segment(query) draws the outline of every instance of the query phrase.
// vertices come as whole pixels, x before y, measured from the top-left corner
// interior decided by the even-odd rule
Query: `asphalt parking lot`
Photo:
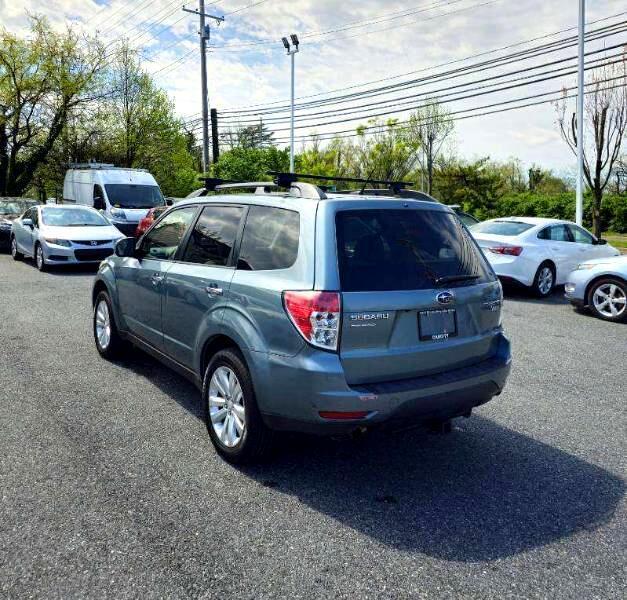
[[[214,454],[200,418],[199,394],[189,383],[137,350],[125,364],[111,364],[98,357],[91,336],[90,288],[94,272],[79,270],[39,273],[29,261],[17,263],[0,253],[0,598],[95,598],[330,597],[625,598],[627,523],[625,505],[626,452],[627,326],[609,324],[572,311],[558,294],[542,302],[510,290],[503,318],[514,349],[515,365],[505,393],[460,422],[451,435],[433,435],[420,431],[372,435],[357,441],[284,439],[271,463],[237,470]]]

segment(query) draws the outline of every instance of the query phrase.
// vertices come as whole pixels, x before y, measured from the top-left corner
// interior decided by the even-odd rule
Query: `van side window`
[[[142,241],[140,253],[144,257],[162,260],[172,260],[186,232],[196,213],[196,207],[189,206],[169,213],[146,234]]]
[[[236,206],[205,206],[190,236],[189,241],[182,260],[186,262],[217,266],[226,266],[232,251],[243,212],[243,208]]]
[[[237,268],[243,270],[274,270],[290,268],[296,260],[298,254],[300,225],[299,212],[277,208],[258,206],[252,206],[247,217]]]

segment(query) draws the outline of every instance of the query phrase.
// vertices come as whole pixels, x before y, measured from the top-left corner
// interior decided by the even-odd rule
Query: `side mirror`
[[[26,227],[30,227],[32,229],[34,225],[33,222],[33,220],[29,218],[26,218],[22,219],[22,225]]]
[[[599,245],[607,245],[607,240],[599,238],[596,240],[596,244]]]
[[[93,200],[93,205],[96,210],[104,210],[106,209],[106,205],[104,200],[102,197],[96,196]]]
[[[136,242],[135,238],[131,237],[126,237],[121,239],[116,243],[114,251],[116,256],[122,257],[126,257],[130,258],[136,256],[135,246]]]
[[[168,206],[172,206],[174,203],[173,199],[169,197],[166,197],[165,200],[166,205]]]

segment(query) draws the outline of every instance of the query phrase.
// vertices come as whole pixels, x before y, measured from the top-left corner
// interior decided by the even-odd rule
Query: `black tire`
[[[221,456],[230,463],[241,464],[259,461],[268,453],[272,445],[273,434],[264,423],[258,408],[250,373],[241,354],[235,349],[225,349],[215,354],[209,363],[205,372],[202,391],[204,416],[208,432],[214,447]],[[245,426],[241,435],[234,446],[227,445],[219,436],[212,423],[209,396],[209,391],[213,375],[221,367],[225,367],[235,374],[242,392]],[[234,414],[231,420],[236,419]]]
[[[617,286],[613,289],[615,290],[614,297],[623,300],[627,299],[627,282],[621,279],[610,277],[606,277],[593,283],[589,288],[587,302],[593,315],[601,319],[611,322],[627,322],[627,306],[621,302],[617,303],[613,303],[619,314],[613,315],[605,314],[595,301],[595,294],[598,290],[603,291],[602,287],[606,289],[611,286]]]
[[[23,254],[19,252],[17,247],[17,243],[14,236],[11,236],[10,243],[10,251],[13,259],[17,261],[21,260],[23,258]]]
[[[102,290],[98,295],[94,304],[92,324],[94,339],[99,354],[104,358],[110,360],[117,358],[120,355],[124,345],[124,341],[120,336],[114,319],[111,302],[108,293]],[[108,342],[105,343],[105,338],[99,335],[98,324],[99,311],[103,302],[106,307],[109,325]]]
[[[544,262],[539,266],[534,278],[534,281],[532,285],[532,290],[535,295],[540,298],[545,298],[551,295],[555,288],[556,274],[555,267],[549,262]],[[550,271],[550,282],[547,288],[547,275]]]
[[[34,257],[35,263],[37,267],[40,272],[44,272],[48,270],[48,267],[45,262],[45,258],[43,253],[43,249],[37,241],[34,248]]]

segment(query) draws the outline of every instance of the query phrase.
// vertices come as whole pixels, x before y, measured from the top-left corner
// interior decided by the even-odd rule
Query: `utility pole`
[[[218,162],[219,156],[219,149],[218,126],[218,118],[217,109],[211,108],[210,112],[211,116],[211,127],[212,149],[212,158],[214,164]]]
[[[290,34],[291,44],[285,36],[282,39],[283,44],[287,51],[287,55],[291,57],[291,92],[290,143],[290,172],[294,172],[295,169],[294,164],[294,115],[295,93],[295,54],[299,52],[299,41],[296,34]]]
[[[576,223],[582,226],[583,211],[584,145],[584,66],[585,34],[585,0],[579,0],[579,18],[578,27],[579,31],[578,40],[578,84],[577,107],[577,170],[576,195]]]
[[[203,135],[203,172],[207,173],[209,166],[209,104],[207,74],[207,64],[206,53],[207,43],[210,39],[210,25],[206,24],[205,19],[213,20],[219,25],[225,18],[205,13],[205,4],[204,0],[199,0],[199,10],[189,10],[184,6],[182,10],[199,16],[200,29],[199,32],[200,41],[201,73],[202,107]]]

